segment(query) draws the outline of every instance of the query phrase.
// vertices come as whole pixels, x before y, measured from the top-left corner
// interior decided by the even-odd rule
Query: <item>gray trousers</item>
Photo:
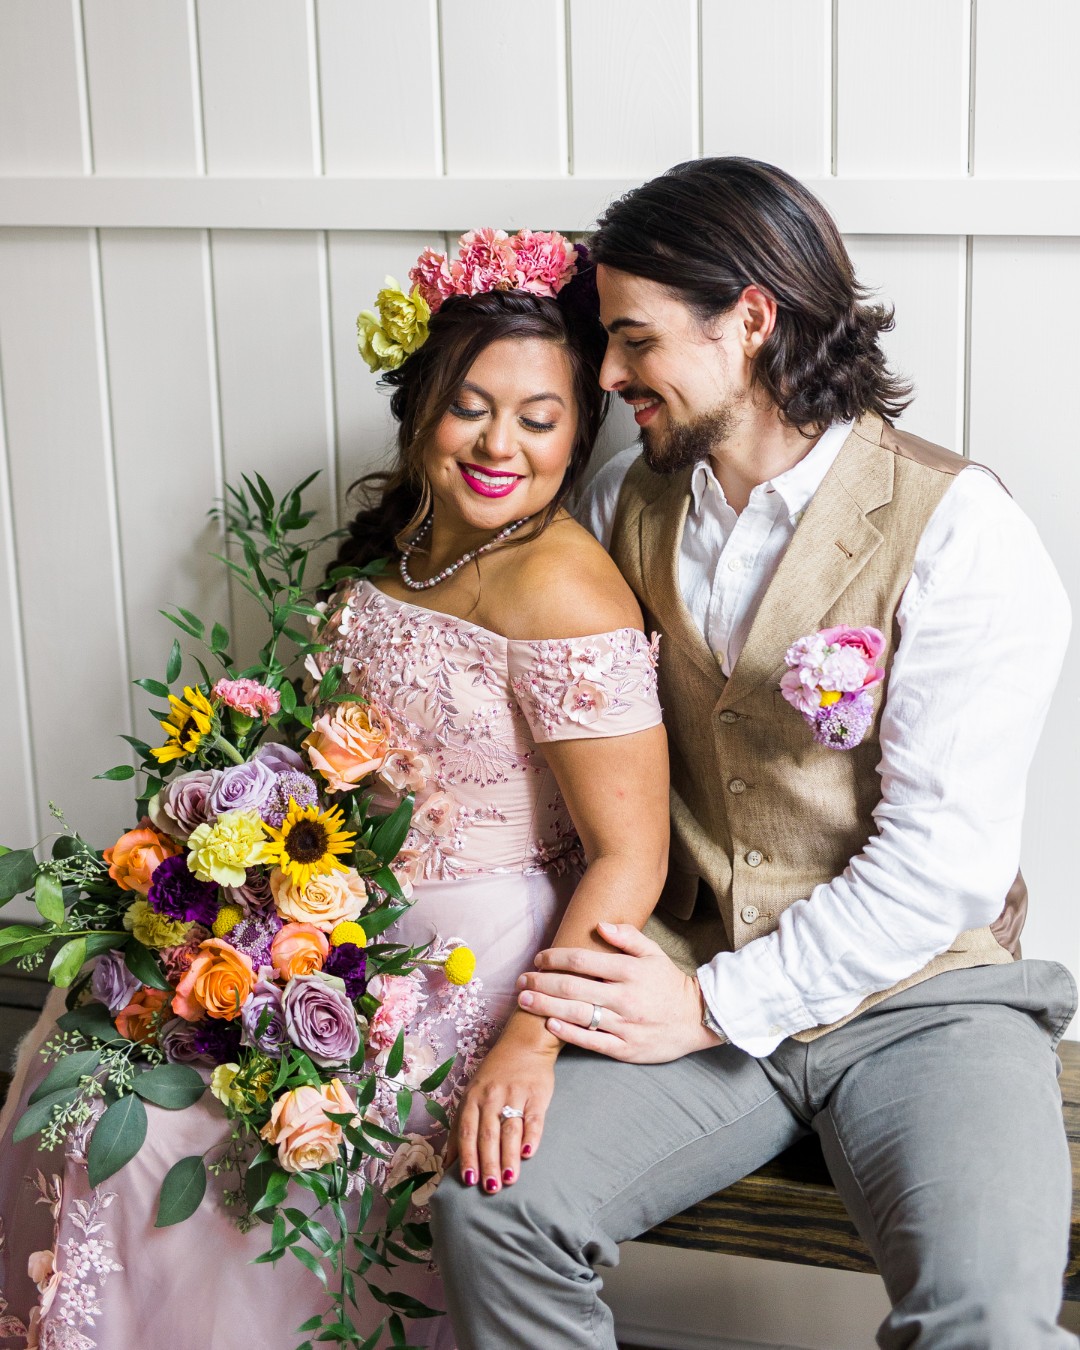
[[[1078,1346],[1077,1338],[1057,1327],[1069,1233],[1071,1180],[1054,1049],[1077,1004],[1070,973],[1054,962],[1024,962],[945,973],[888,999],[849,1024],[809,1044],[786,1040],[765,1060],[724,1045],[665,1065],[626,1065],[571,1049],[560,1056],[555,1095],[540,1146],[515,1185],[489,1196],[448,1174],[432,1200],[435,1249],[460,1350],[615,1350],[614,1328],[596,1268],[617,1264],[619,1244],[752,1171],[813,1129],[818,1135],[834,1182],[877,1263],[893,1307],[877,1336],[884,1350],[1034,1350]]]

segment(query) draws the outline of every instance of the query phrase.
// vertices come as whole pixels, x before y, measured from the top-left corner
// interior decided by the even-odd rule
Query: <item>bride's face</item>
[[[573,395],[571,362],[565,350],[556,343],[539,338],[505,339],[491,343],[471,366],[453,402],[438,425],[423,459],[438,511],[477,531],[495,531],[515,520],[540,512],[557,493],[569,463],[577,427],[577,410]]]

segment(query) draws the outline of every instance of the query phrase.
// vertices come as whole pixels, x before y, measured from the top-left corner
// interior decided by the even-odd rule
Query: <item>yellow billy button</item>
[[[840,691],[823,691],[821,695],[821,707],[828,707],[840,701],[842,696]]]
[[[333,929],[330,935],[330,944],[335,947],[345,944],[349,944],[364,948],[367,944],[366,934],[361,924],[351,921],[344,921],[337,924]]]
[[[225,904],[219,910],[212,926],[212,932],[215,937],[223,938],[237,926],[244,919],[244,912],[240,907],[230,904]]]
[[[465,946],[461,946],[454,949],[447,957],[444,966],[445,975],[448,981],[455,985],[466,985],[472,980],[476,969],[476,958],[472,950]]]

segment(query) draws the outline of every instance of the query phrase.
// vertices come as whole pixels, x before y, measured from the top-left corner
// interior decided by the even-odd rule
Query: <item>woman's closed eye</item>
[[[483,408],[467,408],[457,404],[452,404],[450,410],[455,416],[469,420],[476,420],[486,415],[488,410]]]

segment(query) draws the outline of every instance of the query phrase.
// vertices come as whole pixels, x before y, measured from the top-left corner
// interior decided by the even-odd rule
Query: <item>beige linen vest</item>
[[[867,415],[855,425],[801,520],[762,601],[730,678],[726,679],[682,599],[678,576],[679,547],[691,494],[691,469],[672,476],[654,474],[639,459],[627,474],[618,503],[610,552],[645,610],[646,627],[660,632],[660,693],[671,750],[672,853],[667,885],[650,931],[685,969],[692,969],[722,950],[735,950],[775,929],[785,908],[843,872],[876,831],[872,814],[880,798],[880,717],[899,634],[896,613],[923,529],[965,460]],[[779,689],[785,651],[799,637],[838,624],[878,627],[886,637],[885,681],[874,690],[876,716],[862,744],[847,752],[817,746],[802,716],[783,699]],[[899,990],[950,969],[1011,961],[1026,908],[1026,890],[1018,877],[994,926],[968,931],[914,975],[865,999],[850,1017]],[[844,1020],[797,1034],[810,1041]]]

